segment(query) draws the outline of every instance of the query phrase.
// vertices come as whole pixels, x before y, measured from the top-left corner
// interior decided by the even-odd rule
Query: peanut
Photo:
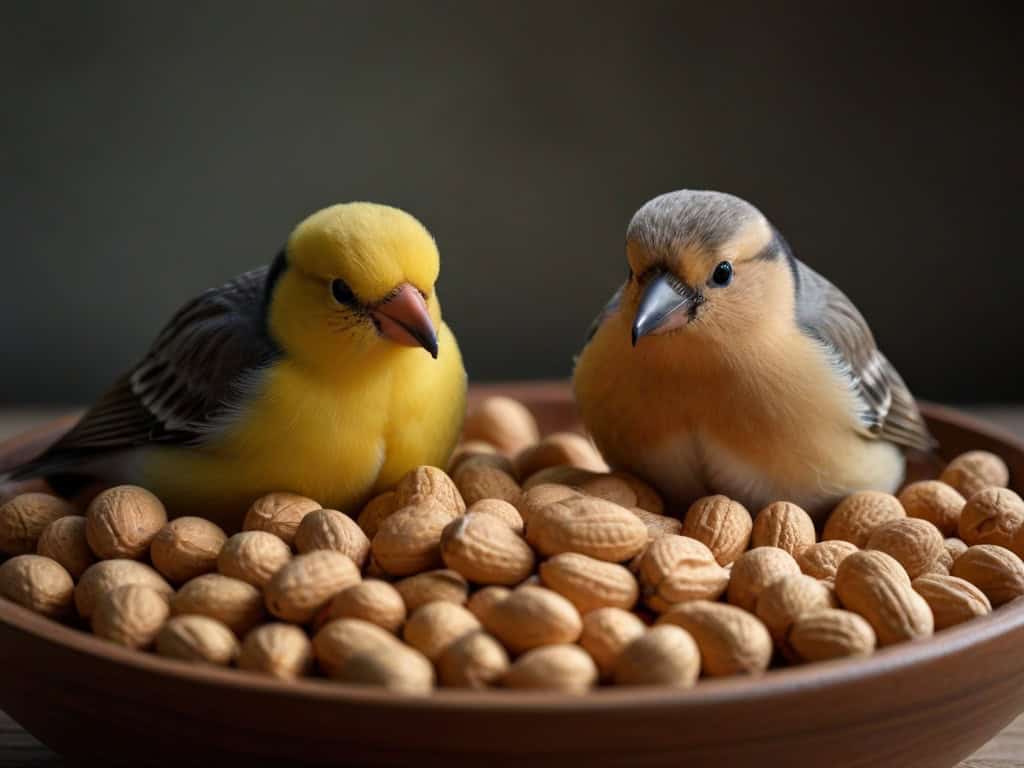
[[[258,588],[246,582],[216,573],[209,573],[197,577],[185,583],[171,599],[171,610],[176,615],[191,614],[208,616],[221,622],[241,637],[264,618],[263,596]]]
[[[509,596],[512,592],[508,588],[497,586],[490,586],[482,589],[473,594],[468,600],[466,606],[480,622],[485,622],[485,617],[498,602],[500,602]]]
[[[443,601],[425,604],[411,615],[405,624],[403,631],[403,638],[407,644],[419,651],[431,661],[436,662],[444,651],[454,642],[469,633],[480,629],[481,625],[475,616],[462,606]]]
[[[588,439],[576,433],[561,432],[547,435],[539,443],[528,446],[519,452],[515,458],[515,465],[519,477],[528,477],[546,468],[561,465],[567,465],[595,472],[607,472],[608,468],[598,451]]]
[[[954,537],[952,538],[946,538],[944,542],[944,546],[952,561],[955,562],[956,559],[966,551],[968,547],[967,544],[960,539]]]
[[[92,630],[98,636],[129,648],[147,649],[153,645],[159,632],[170,616],[170,609],[166,595],[146,586],[128,585],[115,589],[100,596],[92,617]]]
[[[471,440],[460,443],[456,446],[447,465],[447,472],[451,477],[464,460],[485,456],[499,456],[496,448],[492,445],[483,441],[477,440]]]
[[[787,636],[795,621],[805,615],[826,609],[839,607],[832,588],[825,582],[803,574],[797,574],[784,577],[762,591],[756,603],[756,614],[766,626],[775,644],[786,655],[792,659],[792,652],[787,643]]]
[[[576,608],[565,598],[550,590],[534,586],[524,586],[514,591],[506,599],[495,604],[483,618],[483,626],[501,641],[510,652],[518,654],[540,646],[575,642],[581,633],[582,623]]]
[[[91,619],[96,604],[101,595],[118,587],[132,584],[150,587],[169,598],[174,590],[159,573],[149,566],[134,560],[117,559],[97,562],[88,568],[81,577],[74,591],[74,599],[78,613],[85,620]]]
[[[197,517],[181,517],[167,523],[157,534],[150,546],[151,560],[158,571],[172,583],[180,583],[217,569],[217,559],[228,537],[220,527],[205,519]]]
[[[523,493],[516,505],[524,524],[528,524],[532,515],[550,504],[572,498],[582,497],[581,493],[575,489],[565,485],[544,483],[531,488]]]
[[[467,510],[467,516],[475,514],[490,514],[500,519],[519,535],[524,534],[524,522],[517,508],[509,502],[499,499],[483,499],[472,504]]]
[[[656,490],[646,482],[637,477],[622,471],[616,471],[611,474],[624,481],[632,490],[636,498],[635,506],[645,510],[651,514],[664,515],[665,511],[664,501]]]
[[[450,519],[465,513],[466,504],[453,480],[443,470],[430,466],[421,466],[407,473],[396,486],[394,503],[397,511],[410,506],[416,507],[431,502],[445,511]]]
[[[564,553],[551,558],[540,565],[539,573],[543,585],[567,598],[581,614],[604,607],[632,608],[638,597],[638,587],[635,577],[623,566],[598,560],[578,553]]]
[[[463,441],[478,440],[494,445],[501,453],[511,457],[539,440],[539,431],[536,421],[528,409],[517,401],[507,397],[494,396],[486,398],[468,412],[463,428]]]
[[[205,616],[195,615],[174,616],[164,624],[157,636],[156,643],[157,652],[161,655],[182,660],[224,666],[230,665],[239,656],[239,644],[233,632],[221,622]]]
[[[73,601],[74,583],[66,569],[54,560],[40,555],[27,554],[15,556],[0,565],[0,595],[34,612],[53,618],[62,619],[70,610]]]
[[[88,544],[85,531],[86,523],[84,516],[68,515],[57,519],[48,524],[39,537],[37,547],[38,554],[48,557],[60,563],[74,579],[79,579],[86,569],[95,562],[95,558]]]
[[[300,627],[283,623],[268,623],[255,628],[247,634],[241,646],[238,662],[239,668],[268,675],[283,680],[291,680],[308,674],[311,670],[313,662],[313,651],[311,641]]]
[[[384,581],[373,579],[368,579],[351,586],[338,593],[323,610],[318,618],[318,624],[322,625],[337,618],[355,618],[371,622],[392,633],[397,632],[406,619],[407,614],[405,604],[401,595],[395,587]]]
[[[575,645],[558,644],[535,648],[524,654],[512,664],[504,678],[504,685],[509,688],[518,689],[536,689],[555,690],[568,693],[584,693],[597,683],[598,673],[595,663],[584,650]]]
[[[774,547],[758,547],[743,554],[733,565],[729,579],[727,594],[728,602],[752,613],[754,612],[760,594],[774,583],[787,576],[800,574],[800,569],[794,558],[785,550]]]
[[[355,521],[339,511],[327,509],[320,509],[309,513],[302,520],[296,532],[294,542],[296,548],[301,554],[319,550],[333,550],[348,556],[360,569],[368,557],[371,545],[369,539]]]
[[[509,667],[509,659],[506,651],[495,638],[483,631],[473,631],[461,637],[447,647],[437,661],[437,672],[443,686],[481,689],[498,683],[506,673]]]
[[[525,540],[497,516],[488,514],[469,514],[453,520],[442,531],[440,547],[443,560],[449,568],[458,572],[471,581],[481,584],[511,585],[522,581],[533,572],[535,559],[533,552]]]
[[[359,651],[351,655],[339,668],[334,676],[337,680],[352,684],[379,686],[398,693],[417,695],[430,693],[434,685],[434,671],[429,661],[413,648],[399,644],[395,647],[384,648],[376,647]]]
[[[827,609],[803,616],[795,622],[789,634],[788,643],[794,654],[799,660],[806,662],[824,661],[838,658],[869,655],[874,651],[876,643],[875,633],[870,624],[861,616],[853,612],[839,609]]]
[[[499,499],[513,504],[517,502],[522,492],[518,482],[510,473],[492,465],[477,461],[466,461],[460,466],[453,479],[466,505],[470,505],[485,499]]]
[[[896,559],[903,567],[912,580],[929,568],[944,551],[942,535],[934,525],[924,520],[913,518],[903,518],[883,524],[874,530],[868,540],[866,549],[882,551]]]
[[[646,545],[648,538],[646,525],[627,509],[613,503],[598,498],[578,497],[550,504],[531,515],[527,523],[526,536],[531,545],[544,555],[551,556],[567,552],[576,552],[611,562],[619,562],[630,559]]]
[[[838,568],[835,581],[836,592],[843,606],[863,616],[871,624],[880,646],[926,637],[933,633],[934,623],[930,608],[921,596],[912,590],[909,577],[898,561],[881,551],[872,550],[856,552],[845,558]]]
[[[829,580],[834,580],[837,569],[842,560],[858,550],[857,546],[846,541],[840,540],[831,540],[816,543],[803,550],[797,557],[797,563],[803,573],[818,579]]]
[[[796,504],[784,501],[780,501],[769,505],[760,511],[754,519],[750,542],[752,548],[767,546],[782,548],[795,558],[806,549],[816,543],[816,536],[814,523],[809,514]]]
[[[729,572],[720,566],[711,551],[702,543],[689,537],[666,534],[652,541],[638,563],[638,574],[646,603],[655,611],[662,612],[677,604],[700,599],[715,600],[724,592],[729,582]]]
[[[33,492],[19,495],[0,506],[0,552],[11,556],[36,552],[39,538],[48,525],[59,518],[77,514],[75,508],[67,502],[50,494]]]
[[[371,650],[378,647],[390,650],[403,647],[401,643],[394,635],[374,624],[358,619],[337,619],[326,624],[313,636],[314,655],[327,676],[334,677],[349,657],[358,652]]]
[[[396,504],[397,494],[393,491],[387,491],[371,499],[363,508],[357,518],[357,523],[371,542],[378,530],[381,522],[397,510]]]
[[[588,613],[583,617],[582,628],[579,643],[593,659],[597,665],[602,678],[607,679],[611,677],[618,659],[624,648],[645,632],[646,628],[643,622],[634,613],[618,608],[609,607],[595,610]]]
[[[1009,481],[1009,471],[1004,461],[998,456],[990,452],[978,450],[961,454],[951,461],[940,476],[940,480],[954,487],[967,500],[976,493],[990,486],[1006,487]]]
[[[701,541],[711,550],[719,564],[724,566],[735,561],[746,549],[750,541],[752,526],[750,514],[743,505],[722,495],[715,495],[699,499],[690,506],[683,521],[682,535]]]
[[[99,494],[89,505],[86,515],[86,536],[90,547],[97,557],[103,559],[125,558],[130,559],[142,559],[148,551],[150,544],[167,522],[166,510],[158,498],[143,488],[125,485],[109,489]]]
[[[421,606],[434,601],[446,601],[461,605],[466,603],[469,589],[466,578],[453,570],[441,569],[429,571],[410,576],[398,582],[394,585],[404,601],[407,614],[412,614]]]
[[[522,490],[526,492],[539,485],[557,485],[568,486],[578,491],[578,487],[591,480],[603,476],[603,474],[575,467],[564,465],[560,465],[540,470],[522,481]]]
[[[952,576],[929,574],[917,577],[912,583],[913,589],[924,598],[932,611],[936,630],[944,629],[980,616],[987,615],[992,609],[989,600],[981,590],[966,580]]]
[[[964,498],[957,490],[943,482],[932,480],[926,480],[907,485],[900,493],[898,498],[909,517],[926,520],[936,526],[945,537],[956,534],[961,513],[966,502]]]
[[[296,556],[276,572],[265,587],[265,600],[268,610],[276,617],[294,623],[303,623],[309,621],[325,603],[338,593],[361,580],[360,572],[351,559],[341,553],[330,550],[321,550]]]
[[[839,504],[828,518],[823,533],[823,540],[844,540],[852,543],[859,548],[863,548],[874,529],[887,522],[905,517],[906,513],[898,499],[892,495],[875,491],[861,491],[848,496]]]
[[[291,548],[279,537],[266,531],[245,531],[231,536],[223,546],[217,558],[218,571],[224,575],[243,580],[259,588],[265,587],[273,575],[292,558]]]
[[[649,540],[664,534],[668,534],[681,535],[682,529],[682,523],[679,519],[665,515],[653,513],[639,507],[633,507],[630,511],[634,514],[644,523],[648,530],[648,536]]]
[[[984,544],[994,544],[1012,549],[1014,538],[1024,524],[1024,500],[1012,490],[994,486],[979,491],[968,499],[961,513],[958,528],[959,538],[969,545]]]
[[[658,625],[674,624],[684,629],[692,635],[700,651],[701,667],[705,674],[712,677],[740,674],[757,674],[767,669],[772,653],[772,641],[767,629],[754,615],[734,606],[702,600],[674,606],[659,618]]]
[[[636,494],[630,485],[623,478],[611,473],[599,473],[585,480],[577,485],[578,489],[584,494],[605,500],[626,508],[637,506],[638,499]]]
[[[980,589],[988,598],[993,608],[998,607],[1024,594],[1024,562],[1011,551],[997,545],[982,544],[969,547],[962,555],[955,560],[950,572],[952,576],[964,579]]]
[[[243,525],[243,531],[263,531],[278,536],[290,547],[293,545],[295,536],[302,519],[311,512],[321,508],[320,504],[313,500],[293,493],[280,492],[269,494],[255,501],[246,514]]]
[[[696,642],[689,632],[676,625],[664,624],[652,628],[632,641],[620,654],[614,670],[615,683],[621,685],[663,685],[684,688],[695,686],[700,670],[701,655]]]
[[[457,516],[449,508],[427,498],[412,506],[408,506],[400,509],[383,521],[372,543],[373,558],[386,572],[395,576],[405,576],[441,566],[442,562],[440,546],[442,530]]]

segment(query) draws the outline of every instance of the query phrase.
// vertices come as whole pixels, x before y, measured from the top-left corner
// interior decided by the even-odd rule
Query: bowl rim
[[[663,687],[600,687],[581,695],[546,691],[464,690],[440,688],[425,696],[415,696],[317,678],[284,681],[240,669],[198,665],[121,647],[81,630],[39,615],[0,597],[0,622],[36,639],[144,672],[201,685],[227,686],[249,694],[311,698],[324,703],[367,704],[386,709],[512,712],[592,712],[620,708],[626,704],[646,711],[753,702],[796,693],[807,693],[844,684],[862,683],[942,659],[1024,628],[1024,596],[987,615],[920,640],[883,648],[868,657],[837,660],[771,670],[759,676],[706,679],[686,690]],[[1024,454],[1024,440],[948,407],[921,402],[922,412],[929,418],[972,431]],[[69,423],[66,417],[0,442],[0,454],[32,437],[45,434]],[[479,391],[544,391],[542,384],[514,386],[487,385]]]

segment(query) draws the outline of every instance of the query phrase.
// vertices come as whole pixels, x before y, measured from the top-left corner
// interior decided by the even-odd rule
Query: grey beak
[[[642,293],[632,329],[632,343],[634,348],[640,338],[657,330],[673,314],[679,311],[689,311],[700,303],[700,294],[668,273],[663,271],[653,278]]]

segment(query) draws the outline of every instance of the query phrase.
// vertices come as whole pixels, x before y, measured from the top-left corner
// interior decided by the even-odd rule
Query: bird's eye
[[[355,302],[355,295],[349,286],[342,279],[336,279],[331,282],[331,289],[333,297],[338,303],[345,304],[351,304]]]
[[[726,286],[731,282],[733,275],[733,267],[729,262],[723,261],[717,265],[712,275],[712,282],[716,285],[722,287]]]

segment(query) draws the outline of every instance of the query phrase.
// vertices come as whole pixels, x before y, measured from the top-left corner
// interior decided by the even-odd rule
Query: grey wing
[[[592,322],[585,337],[584,346],[591,341],[606,318],[617,310],[620,303],[622,294],[627,283],[625,283],[619,287],[608,301],[599,314]]]
[[[908,448],[930,451],[936,447],[936,442],[930,434],[913,397],[899,374],[878,348],[866,320],[849,299],[825,278],[798,260],[791,257],[797,289],[797,319],[803,331],[827,347],[836,364],[849,378],[850,384],[862,406],[858,416],[867,434]]]
[[[36,460],[13,471],[14,478],[68,471],[101,454],[116,452],[150,444],[197,444],[216,430],[233,411],[262,370],[281,353],[265,331],[264,308],[267,267],[245,273],[220,288],[209,290],[183,306],[163,329],[142,361],[114,385],[66,435]]]

